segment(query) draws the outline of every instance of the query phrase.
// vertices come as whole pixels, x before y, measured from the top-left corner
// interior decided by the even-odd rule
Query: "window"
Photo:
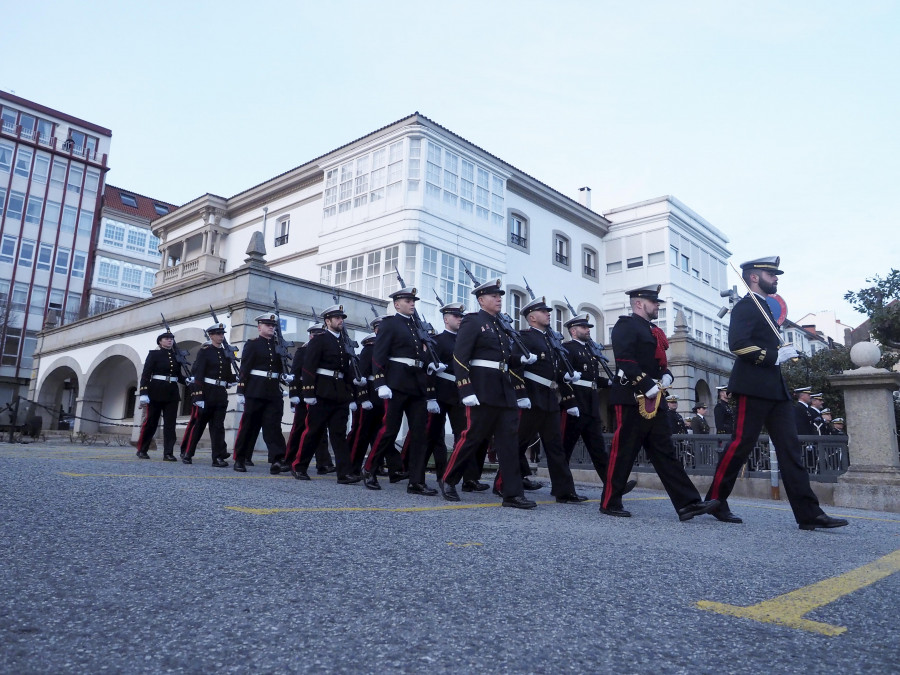
[[[513,213],[510,218],[509,244],[528,250],[528,222],[524,217]]]
[[[6,214],[7,218],[10,219],[21,220],[24,207],[24,194],[13,190],[10,194]]]
[[[564,328],[564,324],[567,319],[567,308],[558,307],[554,307],[553,315],[554,324],[556,332],[562,333]]]
[[[49,271],[51,267],[53,248],[52,244],[45,243],[41,243],[39,249],[38,255],[37,270]]]
[[[14,146],[7,143],[0,143],[0,171],[9,172],[11,169],[12,160],[14,152]]]
[[[72,206],[64,206],[63,209],[62,220],[60,226],[60,231],[62,232],[71,233],[75,231],[77,213],[77,209]]]
[[[598,275],[597,268],[597,252],[593,249],[585,246],[582,250],[583,264],[583,275],[590,279],[597,279]]]
[[[672,266],[678,268],[679,264],[679,249],[674,246],[670,246],[670,261]]]
[[[352,258],[350,268],[350,277],[349,290],[357,292],[362,292],[363,288],[364,264],[365,256],[360,255]]]
[[[80,193],[82,185],[84,172],[83,168],[77,165],[72,164],[69,169],[69,173],[67,183],[67,190],[76,193]]]
[[[689,273],[690,265],[690,261],[688,256],[681,254],[681,270],[686,273]]]
[[[158,258],[162,256],[159,250],[159,245],[160,241],[158,237],[157,237],[151,233],[148,237],[148,249],[147,251],[150,256]]]
[[[4,107],[0,116],[0,120],[2,120],[2,129],[8,133],[15,133],[15,128],[17,124],[17,111],[8,107]]]
[[[117,287],[119,282],[119,263],[118,261],[100,257],[98,261],[97,283],[108,286]]]
[[[47,294],[46,288],[42,286],[34,285],[31,290],[30,307],[31,311],[43,313],[46,306]]]
[[[140,290],[143,277],[143,268],[133,265],[127,264],[123,264],[121,283],[122,288],[133,290]]]
[[[154,211],[160,216],[169,214],[169,210],[167,206],[158,203],[154,203]]]
[[[85,274],[87,255],[85,252],[76,251],[73,256],[71,277],[76,278],[83,278]]]
[[[18,242],[17,238],[9,235],[3,235],[2,240],[0,243],[0,262],[7,263],[12,263],[15,257],[16,247]]]
[[[14,172],[17,175],[22,176],[27,178],[29,176],[31,167],[31,161],[34,153],[29,149],[20,146],[18,149],[17,154]]]
[[[85,193],[88,194],[96,195],[99,187],[100,172],[91,169],[88,169],[86,173],[85,182]]]
[[[616,262],[610,263],[607,264],[607,273],[614,273],[622,271],[622,264],[621,260]]]
[[[143,281],[143,287],[142,291],[147,294],[149,294],[155,283],[156,275],[156,271],[150,268],[144,268]]]
[[[35,183],[46,184],[49,175],[50,165],[50,157],[43,154],[38,154],[35,160],[32,178]]]
[[[627,270],[628,269],[638,268],[643,266],[643,258],[641,255],[640,257],[628,258],[626,261]]]
[[[79,215],[78,222],[78,230],[76,236],[81,236],[90,235],[93,227],[94,217],[94,213],[90,211],[86,211],[82,210]]]
[[[71,128],[70,133],[70,138],[74,144],[74,148],[73,152],[80,154],[85,154],[86,151],[90,157],[96,152],[97,146],[97,140],[95,137],[89,136],[80,131]]]
[[[138,208],[136,197],[132,195],[124,193],[120,193],[120,199],[123,205],[133,208]]]
[[[67,274],[70,260],[70,250],[66,248],[57,248],[56,261],[54,267],[54,273],[63,275]]]
[[[29,268],[33,267],[36,246],[35,241],[26,239],[23,239],[19,251],[19,265],[24,268]]]
[[[51,185],[58,188],[62,188],[64,184],[66,172],[66,163],[60,160],[54,159],[52,166],[50,179],[51,181]]]
[[[121,248],[124,246],[125,232],[125,226],[108,220],[104,223],[103,240],[103,244],[110,247]]]
[[[653,265],[660,264],[664,263],[664,252],[661,251],[648,254],[648,265]]]
[[[61,205],[60,203],[48,200],[45,206],[43,218],[43,225],[52,228],[56,228],[60,220]]]
[[[514,327],[518,330],[523,329],[521,311],[525,303],[524,296],[522,293],[513,290],[510,294],[510,312],[514,322]]]
[[[279,219],[276,224],[274,246],[277,247],[285,244],[289,241],[290,216],[286,216]]]
[[[555,263],[568,269],[569,267],[569,242],[568,238],[560,234],[554,234],[554,261]]]
[[[41,216],[43,205],[43,201],[39,198],[31,196],[33,197],[29,197],[25,217],[25,222],[28,223],[39,224],[41,221]]]
[[[127,235],[125,248],[128,250],[143,253],[146,249],[147,230],[131,226],[127,228]]]

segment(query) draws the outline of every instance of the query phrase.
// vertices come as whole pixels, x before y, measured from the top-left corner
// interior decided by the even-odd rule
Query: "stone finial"
[[[867,368],[874,367],[879,361],[881,357],[881,352],[877,345],[871,342],[860,342],[853,346],[850,351],[851,361],[859,368]]]
[[[676,314],[675,323],[675,328],[674,335],[689,335],[689,330],[683,310],[679,309]]]
[[[250,242],[246,250],[247,256],[244,263],[252,266],[265,266],[265,261],[266,249],[264,241],[264,236],[262,232],[257,231],[252,234]]]

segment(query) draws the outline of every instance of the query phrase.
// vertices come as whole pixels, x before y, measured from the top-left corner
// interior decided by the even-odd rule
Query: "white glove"
[[[198,400],[193,403],[193,405],[201,409],[205,408],[205,402],[202,400]]]
[[[245,398],[243,394],[238,394],[237,397],[237,401],[240,405],[244,405],[245,403]]]
[[[293,374],[281,374],[281,379],[284,383],[289,384],[293,382],[295,378]]]
[[[433,374],[443,372],[447,369],[447,365],[442,363],[437,364],[436,366],[433,362],[428,364],[427,369],[428,374]]]
[[[469,407],[481,405],[475,393],[462,398],[462,402],[465,406]]]
[[[311,398],[304,398],[303,400],[305,404],[309,406],[313,406],[317,404],[317,398],[313,397]]]
[[[608,379],[607,381],[607,385],[608,387],[612,387],[613,383],[613,381],[612,379]]]
[[[190,376],[186,378],[185,381],[187,385],[191,385],[195,382],[195,378],[192,376]]]
[[[566,413],[569,415],[574,417],[578,417],[580,416],[580,412],[578,408],[579,407],[572,407],[568,409],[567,408]]]
[[[356,402],[350,402],[349,406],[349,410],[352,412],[356,412],[358,408],[358,406]]]
[[[367,381],[365,377],[361,377],[353,380],[353,384],[359,387],[361,387],[366,385]]]
[[[361,404],[362,409],[365,410],[371,410],[373,409],[373,405],[371,401],[367,400]]]
[[[380,399],[392,399],[392,392],[390,388],[385,385],[378,386],[377,393]]]
[[[564,381],[568,383],[573,383],[578,382],[581,378],[581,372],[577,371],[573,371],[573,374],[570,376],[567,372],[564,376]]]
[[[667,388],[671,386],[674,380],[672,376],[667,373],[661,377],[659,382],[662,388]]]
[[[229,382],[225,384],[225,388],[228,389],[232,388],[232,387],[236,386],[237,383],[235,382]]]
[[[537,355],[530,353],[526,355],[521,357],[520,358],[522,365],[529,365],[534,364],[537,360]]]
[[[434,399],[428,399],[426,405],[428,413],[433,414],[440,414],[441,411],[438,402]]]
[[[300,398],[296,396],[290,398],[290,403],[293,405],[298,405],[300,402]]]
[[[776,361],[776,366],[795,358],[799,358],[799,353],[793,345],[784,345],[778,349],[778,355]]]
[[[654,397],[659,393],[659,389],[658,385],[655,385],[643,395],[648,399]]]
[[[531,403],[530,399],[526,397],[527,398],[521,398],[517,400],[517,404],[520,409],[531,409]]]
[[[141,395],[140,398],[140,405],[149,405],[150,401],[149,396],[147,395]]]

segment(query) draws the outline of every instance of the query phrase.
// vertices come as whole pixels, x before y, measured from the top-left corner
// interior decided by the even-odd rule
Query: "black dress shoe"
[[[423,483],[409,483],[407,487],[407,493],[412,494],[416,494],[424,496],[434,496],[438,494],[437,490],[428,486]]]
[[[236,460],[233,465],[233,470],[239,472],[247,472],[245,462],[246,461]]]
[[[802,530],[828,529],[846,526],[849,524],[847,520],[831,517],[824,513],[817,516],[813,520],[802,523],[799,524],[799,528]]]
[[[530,491],[534,491],[540,489],[545,486],[543,484],[537,481],[532,480],[526,477],[522,479],[522,484],[524,489]]]
[[[183,464],[188,464],[188,465],[192,464],[192,460],[190,457],[184,456],[181,460]]]
[[[696,516],[712,512],[719,509],[719,500],[710,500],[708,501],[699,501],[680,508],[677,512],[680,521],[688,521]]]
[[[475,480],[465,480],[462,485],[462,492],[479,492],[487,490],[491,487],[489,484],[485,483]]]
[[[409,473],[404,471],[397,472],[389,474],[389,482],[392,484],[406,480],[409,478]]]
[[[317,475],[324,475],[336,472],[336,467],[332,465],[326,465],[319,468],[317,466]]]
[[[532,509],[537,506],[536,502],[530,500],[522,496],[515,496],[513,497],[504,497],[502,504],[503,507],[508,507],[520,509]]]
[[[374,490],[380,490],[382,489],[377,479],[377,476],[373,474],[369,474],[365,480],[364,484],[367,489]]]
[[[492,489],[492,493],[497,496],[499,497],[503,497],[502,492],[495,487],[493,488]]]
[[[445,500],[449,501],[460,502],[460,497],[456,489],[455,485],[441,481],[439,481],[438,484]]]
[[[311,480],[307,472],[303,470],[297,470],[291,469],[290,472],[293,478],[297,480],[302,480],[307,481]]]
[[[270,465],[269,471],[271,475],[278,475],[281,473],[281,469],[280,462],[275,462]]]
[[[173,454],[164,454],[162,460],[163,458],[163,461],[171,462],[175,462],[177,461]]]
[[[568,494],[560,495],[556,496],[556,503],[580,503],[587,500],[574,493]]]
[[[340,477],[337,478],[337,483],[346,485],[358,483],[362,480],[362,476],[358,474],[351,474],[346,476]]]
[[[637,485],[637,480],[629,480],[625,485],[622,494],[623,495],[627,494],[633,490]]]
[[[253,461],[249,459],[248,459],[244,461],[244,463],[246,466],[253,467],[254,465]]]
[[[181,451],[180,454],[180,459],[184,460],[183,459],[185,458],[186,454],[184,451]]]
[[[601,506],[599,510],[603,514],[616,517],[625,517],[623,518],[631,517],[632,513],[622,508],[613,507],[605,508]]]
[[[711,515],[721,522],[732,523],[743,523],[742,519],[729,510],[720,508],[718,510],[711,512]]]
[[[229,466],[228,462],[221,458],[217,458],[212,461],[212,466],[218,468],[226,468]]]
[[[142,459],[149,459],[149,454],[145,451],[137,451],[136,453],[136,457]]]
[[[385,467],[381,467],[376,470],[374,475],[377,476],[385,477],[389,475],[389,470]]]

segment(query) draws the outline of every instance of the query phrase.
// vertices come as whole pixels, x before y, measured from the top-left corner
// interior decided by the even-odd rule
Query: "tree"
[[[900,349],[900,270],[891,269],[890,273],[883,279],[878,275],[866,281],[875,285],[855,292],[847,292],[844,297],[856,310],[869,316],[869,331],[873,338],[883,345],[896,350]]]

